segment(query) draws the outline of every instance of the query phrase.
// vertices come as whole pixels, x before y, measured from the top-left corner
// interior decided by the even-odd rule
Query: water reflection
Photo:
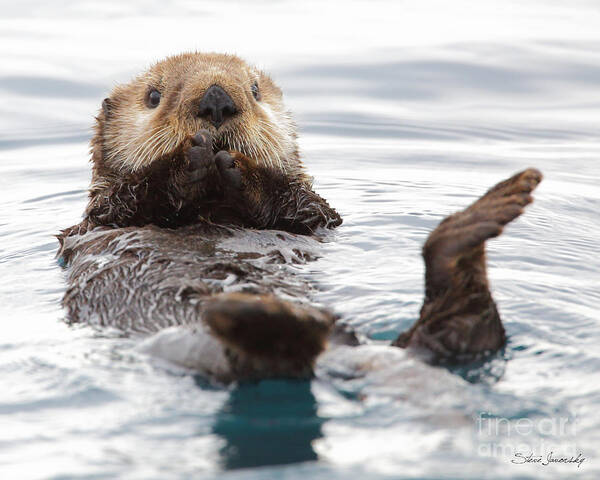
[[[233,390],[229,399],[218,414],[212,432],[223,438],[226,443],[220,451],[222,469],[232,469],[302,462],[318,459],[312,447],[313,440],[323,437],[321,429],[324,420],[317,415],[317,404],[308,381],[303,382],[279,380],[270,380],[252,384],[240,385]]]

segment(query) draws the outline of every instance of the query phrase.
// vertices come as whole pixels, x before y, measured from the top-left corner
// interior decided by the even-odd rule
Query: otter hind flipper
[[[312,367],[317,356],[325,347],[335,320],[334,315],[327,311],[282,300],[272,295],[255,295],[239,293],[231,293],[218,295],[208,300],[204,307],[202,318],[214,336],[218,338],[228,348],[230,360],[238,378],[262,378],[274,376],[301,377],[308,377],[312,375]]]
[[[425,298],[418,321],[412,327],[397,338],[393,345],[404,347],[413,347],[432,353],[434,360],[445,359],[459,361],[471,360],[480,354],[497,350],[503,346],[506,339],[504,329],[495,304],[490,292],[487,278],[485,252],[485,241],[501,234],[504,226],[522,213],[525,206],[533,201],[531,193],[542,180],[542,175],[537,169],[527,169],[498,184],[466,209],[445,218],[429,236],[423,249],[423,255],[426,267],[425,282]]]

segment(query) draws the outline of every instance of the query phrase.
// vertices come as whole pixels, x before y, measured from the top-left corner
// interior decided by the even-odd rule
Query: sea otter
[[[310,304],[310,283],[288,271],[286,264],[307,261],[319,251],[316,236],[343,223],[339,214],[314,190],[300,159],[295,126],[283,104],[281,91],[267,75],[233,55],[187,53],[162,60],[131,82],[117,87],[102,104],[91,145],[93,170],[88,202],[82,222],[61,232],[59,258],[67,268],[68,287],[63,300],[69,321],[119,328],[129,333],[153,333],[175,326],[185,327],[186,335],[173,337],[183,350],[191,338],[198,353],[192,366],[207,376],[223,382],[270,377],[304,377],[312,375],[315,359],[330,342],[356,343],[355,336],[336,325],[336,317],[329,310]],[[532,200],[531,192],[541,180],[540,172],[530,168],[495,186],[468,208],[447,218],[430,234],[422,252],[426,263],[425,298],[420,317],[410,330],[400,335],[391,345],[428,353],[430,361],[466,361],[501,348],[507,338],[487,283],[484,241],[500,234],[504,225],[518,217]]]
[[[200,218],[213,223],[261,228],[273,228],[308,234],[318,227],[336,227],[342,219],[324,200],[312,191],[310,177],[305,173],[298,151],[295,126],[283,104],[281,91],[267,75],[231,55],[207,54],[184,54],[165,59],[127,85],[118,86],[103,102],[91,144],[93,168],[89,202],[82,222],[76,228],[79,234],[96,225],[134,226],[155,225],[165,228],[175,228],[192,224]]]

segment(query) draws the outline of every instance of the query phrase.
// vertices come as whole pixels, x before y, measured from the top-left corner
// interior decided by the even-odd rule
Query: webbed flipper
[[[393,344],[400,347],[412,347],[432,353],[435,360],[444,359],[458,361],[470,360],[481,354],[498,350],[506,341],[505,331],[490,291],[487,277],[485,251],[485,241],[501,234],[503,227],[523,213],[524,207],[533,201],[531,193],[541,181],[542,175],[537,169],[528,169],[496,185],[469,207],[444,219],[429,236],[423,248],[423,255],[426,267],[425,282],[425,297],[418,321],[407,331],[399,335]]]

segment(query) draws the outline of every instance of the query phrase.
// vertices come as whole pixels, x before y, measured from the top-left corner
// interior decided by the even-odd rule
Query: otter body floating
[[[102,104],[91,145],[93,169],[88,204],[81,222],[61,232],[59,258],[67,267],[68,287],[62,301],[69,321],[116,327],[131,333],[160,333],[165,345],[180,342],[182,362],[219,381],[273,377],[306,377],[312,374],[316,357],[333,341],[356,344],[354,336],[336,325],[333,313],[310,304],[311,285],[285,268],[286,264],[306,261],[317,254],[316,231],[338,227],[343,219],[314,189],[299,157],[295,126],[282,101],[281,91],[267,75],[232,55],[190,53],[167,58],[128,84],[118,86]],[[504,330],[486,279],[484,241],[500,234],[504,225],[520,215],[542,177],[536,169],[528,169],[497,185],[465,210],[447,218],[430,234],[423,251],[426,267],[425,299],[418,322],[394,341],[392,346],[428,352],[432,359],[465,360],[501,348],[505,341]]]

